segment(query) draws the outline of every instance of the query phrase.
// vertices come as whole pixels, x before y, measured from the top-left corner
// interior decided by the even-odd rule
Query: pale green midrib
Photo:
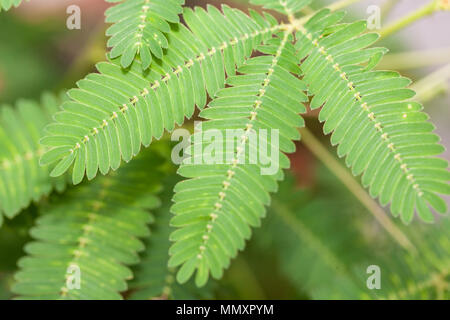
[[[151,300],[166,300],[170,299],[173,291],[173,287],[176,282],[176,275],[175,277],[176,272],[174,268],[170,268],[167,270],[167,274],[164,280],[164,285],[161,291],[161,295],[157,297],[150,297]]]
[[[291,20],[294,16],[294,15],[292,11],[287,5],[287,1],[281,0],[279,0],[280,5],[282,6],[284,10],[286,15],[288,16],[289,20]]]
[[[210,219],[206,227],[206,230],[202,237],[202,243],[199,248],[197,256],[198,259],[202,259],[204,250],[206,250],[209,238],[208,233],[212,232],[215,221],[221,213],[222,204],[225,200],[226,196],[226,192],[232,182],[233,177],[235,173],[234,171],[238,164],[240,153],[237,146],[234,153],[236,155],[227,171],[227,175],[225,179],[222,183],[222,188],[218,195],[218,199],[213,208],[210,217]],[[266,74],[267,76],[264,83],[256,93],[258,93],[252,106],[252,111],[249,117],[245,130],[246,137],[251,128],[249,125],[255,120],[257,116],[252,115],[262,104],[265,93],[265,88],[269,86],[273,71],[278,62],[283,50],[287,44],[289,35],[292,31],[286,30],[283,35],[283,38],[278,48],[271,65],[269,67]],[[243,150],[247,141],[246,140],[240,144],[241,151]],[[258,100],[260,103],[256,104]],[[260,92],[264,89],[263,93]]]
[[[80,226],[83,232],[78,239],[78,245],[72,254],[74,258],[70,260],[67,265],[66,270],[72,265],[76,263],[83,254],[83,250],[88,244],[89,246],[89,241],[86,241],[86,237],[88,236],[90,231],[89,227],[96,219],[97,215],[95,206],[94,204],[87,217],[87,221]],[[111,186],[112,178],[109,176],[105,176],[102,182],[104,189],[100,192],[98,194],[97,202],[100,203],[108,197],[108,192],[104,192],[107,187]],[[66,297],[70,294],[70,289],[67,288],[67,273],[66,278],[64,284],[61,288],[59,294],[60,299],[64,299]]]
[[[382,144],[387,144],[387,148],[390,150],[389,155],[393,157],[394,161],[398,162],[403,175],[407,177],[405,178],[411,183],[412,187],[419,197],[423,197],[423,192],[420,187],[420,183],[416,181],[415,177],[407,166],[403,161],[401,154],[396,151],[395,144],[390,140],[389,136],[385,131],[383,134],[383,128],[381,122],[377,122],[374,112],[370,112],[370,106],[365,102],[360,93],[355,88],[352,83],[341,69],[338,63],[332,64],[334,63],[334,59],[332,55],[328,53],[324,47],[319,47],[319,39],[312,39],[310,32],[301,25],[297,25],[296,27],[306,38],[310,40],[313,45],[319,52],[321,57],[325,58],[327,63],[333,67],[337,73],[340,73],[340,77],[345,81],[349,90],[355,93],[355,97],[361,105],[363,109],[368,115],[368,119],[374,123],[373,127],[377,133],[381,133]]]
[[[23,170],[26,162],[38,161],[38,159],[49,149],[43,148],[39,148],[33,151],[29,151],[24,154],[17,154],[13,159],[8,157],[4,158],[0,161],[0,172],[9,172],[15,173],[19,170]],[[5,188],[10,188],[9,198],[13,197],[17,197],[20,190],[11,187],[7,184],[0,183],[0,193],[6,195]],[[20,202],[20,204],[12,210],[13,214],[12,218],[13,217],[28,206],[34,198],[29,198],[24,203]],[[0,217],[3,213],[8,216],[12,213],[6,214],[7,210],[0,202]],[[39,164],[37,169],[45,169],[45,167],[40,167]],[[0,225],[1,228],[1,222]]]
[[[141,8],[141,11],[140,11],[142,14],[140,18],[141,18],[141,24],[139,24],[138,29],[134,34],[139,39],[141,39],[143,36],[143,31],[147,23],[148,11],[149,13],[148,8],[149,10],[148,3],[151,1],[149,0],[145,0]],[[139,43],[139,50],[142,45],[142,43],[140,42],[136,42]]]
[[[244,33],[240,38],[230,40],[217,47],[210,48],[206,53],[202,52],[195,57],[189,60],[186,60],[183,66],[180,65],[160,77],[159,79],[149,83],[150,90],[156,90],[160,85],[160,81],[167,82],[172,76],[176,76],[184,70],[190,68],[194,63],[199,63],[207,58],[205,57],[211,57],[217,53],[223,51],[226,47],[235,45],[241,42],[247,41],[248,39],[257,37],[266,34],[270,32],[273,33],[282,27],[282,25],[276,25],[272,27],[261,28],[250,35],[248,33]],[[141,99],[136,96],[127,98],[130,102],[118,107],[118,110],[110,115],[109,120],[104,119],[102,123],[97,127],[91,129],[89,134],[84,137],[69,150],[71,154],[81,147],[81,144],[85,144],[92,138],[96,138],[100,129],[104,129],[108,125],[108,121],[112,121],[119,116],[117,116],[118,111],[124,114],[131,108],[137,108],[136,103]],[[145,98],[149,92],[145,86],[140,92],[140,97]],[[68,156],[68,155],[60,159],[60,161]]]
[[[141,19],[139,23],[138,24],[137,28],[133,33],[135,38],[139,38],[135,45],[139,43],[138,47],[139,45],[138,51],[142,45],[141,40],[142,39],[144,30],[146,26],[149,22],[147,20],[148,15],[149,11],[149,7],[148,5],[150,2],[150,0],[144,0],[143,4],[142,2],[141,8],[138,12],[140,13],[139,18]],[[121,21],[123,20],[119,20],[117,23]]]

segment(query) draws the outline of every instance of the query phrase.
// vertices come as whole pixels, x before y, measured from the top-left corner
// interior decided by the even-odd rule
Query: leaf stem
[[[355,179],[334,157],[307,128],[301,128],[300,131],[303,144],[341,181],[348,189],[369,211],[381,225],[402,247],[408,250],[415,251],[415,248],[404,233],[396,226],[392,222],[387,216],[383,209],[379,206],[375,200],[370,197],[366,191]]]
[[[325,7],[332,11],[336,11],[346,7],[357,2],[362,1],[360,0],[341,0],[329,5],[329,6]]]
[[[380,39],[384,38],[396,32],[401,29],[402,29],[416,21],[424,17],[432,14],[435,12],[443,10],[450,10],[450,5],[446,4],[443,0],[432,0],[427,4],[417,10],[406,16],[392,23],[384,28],[380,32]]]
[[[429,50],[421,50],[395,53],[391,53],[384,56],[384,57],[377,66],[377,69],[386,70],[394,69],[397,70],[405,70],[423,67],[439,65],[440,64],[450,63],[450,47],[446,48],[441,48]]]
[[[309,6],[307,6],[302,9],[301,10],[302,13],[306,15],[307,15],[311,14],[315,12],[315,10]]]
[[[416,92],[415,100],[419,100],[423,102],[429,101],[437,95],[448,90],[448,86],[447,82],[450,77],[450,63],[430,74],[411,85],[410,88]]]

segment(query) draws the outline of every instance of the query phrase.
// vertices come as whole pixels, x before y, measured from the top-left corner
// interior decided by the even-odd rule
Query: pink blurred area
[[[22,4],[18,10],[18,14],[26,17],[31,20],[40,20],[45,19],[51,16],[53,17],[61,14],[61,17],[65,17],[65,13],[68,6],[73,5],[78,5],[81,9],[83,14],[85,14],[87,18],[103,18],[105,9],[111,5],[103,0],[31,0]]]
[[[407,27],[396,34],[396,35],[409,44],[411,49],[450,47],[450,12],[438,12],[430,16],[424,18]],[[363,18],[367,16],[366,10],[369,5],[378,5],[381,9],[388,2],[394,3],[394,5],[387,15],[381,17],[382,23],[382,27],[412,12],[429,3],[432,0],[364,0],[359,3],[350,7],[355,13],[359,17]],[[336,1],[327,1],[331,3]]]

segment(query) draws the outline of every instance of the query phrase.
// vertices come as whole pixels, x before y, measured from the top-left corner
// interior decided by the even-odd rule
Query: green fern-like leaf
[[[307,100],[302,90],[306,89],[302,81],[294,76],[300,73],[289,33],[284,31],[280,37],[271,39],[266,45],[259,48],[265,55],[250,59],[238,70],[242,75],[231,77],[226,81],[230,87],[217,91],[216,98],[199,115],[210,120],[202,124],[202,130],[216,130],[226,137],[226,131],[232,129],[241,130],[241,134],[237,139],[237,146],[230,150],[226,150],[226,159],[232,160],[223,164],[196,164],[203,155],[192,153],[199,148],[195,146],[203,143],[200,150],[206,150],[209,144],[198,140],[200,134],[194,134],[192,148],[188,151],[194,157],[186,159],[193,164],[182,164],[178,173],[191,179],[182,182],[176,186],[175,204],[171,209],[176,215],[170,223],[180,229],[171,234],[171,240],[177,242],[170,248],[171,258],[169,265],[173,267],[183,264],[177,275],[178,280],[183,283],[197,270],[196,283],[200,286],[206,283],[210,272],[214,278],[221,278],[224,269],[228,266],[231,258],[236,256],[238,250],[242,250],[251,233],[250,226],[255,227],[260,225],[260,220],[265,214],[264,206],[270,203],[269,193],[277,190],[277,181],[283,177],[281,169],[289,167],[289,159],[281,152],[292,152],[296,149],[292,141],[300,138],[297,128],[303,126],[303,120],[298,114],[306,110],[301,103]],[[279,166],[274,173],[263,175],[263,160],[258,164],[250,164],[250,152],[252,147],[249,143],[252,130],[258,130],[267,129],[267,148],[279,156]],[[279,141],[272,139],[271,130],[279,131]]]
[[[172,176],[168,182],[164,184],[164,193],[160,196],[163,206],[155,212],[155,220],[151,227],[152,231],[151,236],[145,239],[144,243],[146,248],[141,257],[141,261],[134,269],[134,278],[129,285],[131,293],[129,299],[135,300],[164,299],[203,299],[212,298],[212,293],[211,286],[199,289],[192,282],[182,285],[178,284],[175,279],[175,269],[167,267],[169,256],[168,252],[170,245],[169,236],[173,229],[169,224],[171,216],[169,211],[174,181],[179,181]]]
[[[14,108],[7,106],[2,106],[0,110],[0,223],[2,213],[11,218],[30,204],[31,201],[37,201],[44,195],[48,195],[54,188],[61,192],[66,186],[65,177],[55,178],[49,178],[50,167],[46,166],[39,166],[39,157],[46,151],[39,143],[44,127],[51,122],[51,117],[58,111],[58,107],[61,101],[65,100],[65,96],[58,98],[50,94],[43,94],[41,104],[27,100],[19,100]]]
[[[363,173],[362,180],[363,185],[370,188],[370,194],[374,197],[379,197],[382,205],[391,204],[391,211],[396,216],[400,216],[404,222],[411,222],[415,210],[424,221],[433,221],[433,216],[428,206],[433,207],[437,212],[445,213],[447,209],[446,204],[437,194],[450,194],[448,162],[433,156],[443,153],[444,147],[438,143],[440,138],[432,133],[434,126],[430,123],[420,104],[409,100],[415,93],[406,87],[411,81],[393,72],[371,70],[387,50],[380,48],[366,48],[377,39],[377,34],[362,34],[366,29],[366,21],[332,26],[342,18],[342,13],[329,13],[329,10],[321,10],[303,26],[299,26],[296,45],[299,59],[309,93],[314,96],[311,103],[312,110],[322,106],[319,119],[325,122],[324,133],[332,133],[331,140],[333,145],[338,145],[338,155],[346,158],[346,164],[351,167],[354,175]]]
[[[162,166],[165,162],[152,150],[148,150],[135,160],[118,171],[70,190],[43,210],[43,215],[38,219],[36,227],[31,230],[31,235],[37,241],[26,244],[25,251],[29,254],[18,262],[20,269],[15,275],[16,283],[13,287],[13,292],[25,299],[121,299],[119,292],[127,289],[126,280],[131,279],[133,275],[127,265],[135,264],[139,261],[138,252],[145,248],[140,238],[149,236],[148,224],[153,219],[148,210],[158,205],[159,201],[153,194],[161,189],[159,181],[163,175]],[[70,288],[67,280],[69,268],[78,267],[80,280],[80,288]]]
[[[107,30],[106,34],[111,37],[108,42],[108,46],[113,48],[110,53],[111,58],[121,57],[120,62],[125,69],[130,66],[134,60],[136,55],[139,55],[144,70],[149,67],[154,57],[161,59],[163,55],[163,49],[167,49],[168,45],[166,34],[171,31],[170,23],[179,24],[179,16],[182,12],[182,6],[185,0],[106,0],[109,2],[121,3],[109,8],[105,13],[107,22],[115,24]]]
[[[24,1],[22,0],[0,0],[0,11],[5,10],[3,11],[7,11],[13,7],[17,7]],[[28,1],[30,0],[26,0]]]
[[[63,105],[64,111],[56,117],[56,122],[47,126],[48,137],[40,141],[52,149],[40,158],[43,165],[59,161],[54,176],[64,173],[74,162],[73,179],[74,184],[81,182],[85,174],[89,179],[93,179],[99,170],[104,175],[112,168],[118,169],[121,159],[128,161],[135,155],[139,153],[141,144],[145,146],[149,145],[153,137],[160,138],[165,130],[173,130],[175,123],[181,124],[185,117],[192,116],[196,104],[201,110],[206,103],[206,90],[212,96],[225,85],[225,69],[227,74],[234,74],[236,65],[241,65],[251,54],[254,47],[269,37],[273,29],[274,20],[269,15],[267,21],[252,11],[252,19],[240,11],[223,6],[223,13],[211,6],[208,12],[198,7],[195,11],[186,8],[183,17],[190,29],[181,25],[173,28],[168,36],[169,49],[160,62],[148,72],[142,72],[140,61],[136,60],[127,71],[122,70],[117,61],[100,63],[96,66],[100,74],[91,74],[77,83],[79,88],[68,91],[71,100]]]
[[[265,213],[264,207],[270,200],[268,193],[275,190],[276,182],[283,175],[262,176],[258,165],[251,165],[244,148],[247,142],[246,134],[251,129],[280,129],[279,151],[294,152],[293,140],[299,137],[295,129],[302,125],[302,120],[296,120],[299,112],[305,112],[300,103],[305,101],[301,90],[307,89],[313,96],[312,109],[324,105],[319,118],[325,121],[325,133],[333,131],[332,142],[341,133],[341,151],[343,145],[356,148],[354,154],[353,172],[357,174],[367,169],[379,180],[372,183],[384,188],[381,198],[382,205],[392,200],[392,212],[408,223],[412,218],[415,206],[421,219],[431,220],[432,215],[424,200],[440,212],[446,212],[446,204],[434,193],[448,193],[449,174],[446,161],[430,157],[443,151],[436,136],[428,133],[432,128],[418,104],[407,100],[412,97],[412,91],[404,88],[410,81],[390,72],[370,71],[386,50],[382,48],[364,49],[377,39],[377,35],[367,34],[357,37],[365,28],[365,21],[346,25],[336,25],[345,15],[341,12],[333,13],[325,9],[314,16],[304,25],[295,25],[299,29],[295,46],[297,51],[290,49],[291,41],[288,28],[282,41],[265,52],[272,55],[253,58],[238,71],[245,75],[229,78],[230,87],[217,92],[217,98],[199,115],[213,120],[203,123],[202,130],[220,130],[224,137],[226,129],[245,129],[240,145],[232,151],[231,164],[219,165],[202,164],[201,155],[194,154],[196,149],[203,150],[212,145],[198,140],[202,133],[192,136],[193,145],[188,153],[195,155],[178,170],[181,175],[191,179],[176,185],[173,210],[176,215],[171,224],[180,228],[170,236],[175,243],[171,249],[170,266],[182,265],[177,275],[178,282],[187,281],[196,270],[196,284],[202,286],[210,275],[218,279],[231,260],[244,246],[244,240],[250,237],[250,226],[257,226]],[[288,160],[281,154],[280,169],[290,166]],[[383,175],[379,169],[382,163],[389,164],[388,170]],[[271,77],[284,80],[273,84],[279,91],[271,88]],[[285,72],[275,77],[278,62]],[[288,71],[303,77],[301,81],[289,75]],[[241,155],[245,164],[240,165],[238,159]],[[293,56],[282,56],[287,51]],[[218,154],[224,158],[229,154]]]

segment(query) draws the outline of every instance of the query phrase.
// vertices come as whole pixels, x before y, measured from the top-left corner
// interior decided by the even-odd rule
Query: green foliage
[[[0,11],[4,10],[6,11],[10,9],[12,7],[17,7],[21,4],[23,0],[0,0]],[[26,0],[28,1],[30,0]]]
[[[33,201],[38,201],[42,196],[47,195],[54,189],[63,191],[66,184],[65,177],[49,178],[50,166],[39,166],[39,157],[46,151],[39,143],[44,127],[51,122],[52,116],[58,111],[58,107],[62,100],[66,99],[63,95],[59,98],[49,94],[43,94],[40,105],[35,102],[27,100],[19,100],[14,108],[6,105],[1,107],[0,112],[0,226],[2,221],[2,213],[11,219]]]
[[[226,75],[234,75],[234,64],[241,65],[258,43],[267,39],[275,30],[286,29],[286,35],[294,28],[298,30],[295,43],[297,59],[293,59],[294,63],[301,63],[302,75],[309,94],[314,95],[310,105],[313,109],[323,105],[319,119],[325,122],[325,134],[333,131],[332,144],[339,144],[338,155],[347,156],[346,161],[355,175],[363,173],[363,185],[368,186],[373,197],[379,196],[383,205],[390,203],[392,213],[407,222],[411,222],[415,210],[424,221],[431,221],[433,217],[428,205],[442,213],[446,212],[446,204],[436,193],[449,194],[447,162],[433,157],[443,151],[436,135],[431,133],[434,128],[427,120],[427,115],[420,111],[422,105],[408,100],[415,93],[405,87],[410,81],[392,72],[371,71],[386,50],[382,48],[366,48],[378,38],[376,34],[361,34],[365,29],[365,21],[339,25],[343,12],[331,13],[327,10],[320,11],[304,25],[272,26],[254,13],[252,19],[238,11],[223,7],[225,16],[211,6],[208,13],[202,9],[186,9],[183,17],[190,29],[177,25],[168,36],[169,47],[160,64],[149,72],[140,72],[137,59],[128,71],[121,70],[117,63],[104,63],[97,65],[101,74],[92,74],[78,83],[79,89],[68,91],[72,100],[64,105],[64,112],[58,122],[46,127],[50,137],[42,142],[53,148],[41,158],[42,165],[59,161],[53,176],[63,174],[74,161],[73,182],[80,183],[86,171],[87,179],[93,179],[99,170],[104,174],[119,167],[121,158],[128,161],[139,152],[141,144],[148,145],[153,137],[160,137],[164,129],[169,130],[193,114],[195,105],[202,109],[206,101],[205,88],[212,98],[224,87]],[[214,33],[209,27],[213,18],[216,24],[223,26],[222,32]],[[290,101],[279,98],[278,104],[288,110]],[[282,121],[290,118],[289,111],[283,111],[279,117]],[[216,112],[212,107],[205,114]]]
[[[176,266],[183,264],[177,276],[178,280],[183,284],[197,268],[196,284],[200,286],[206,283],[210,272],[217,279],[222,277],[223,269],[229,265],[230,257],[235,257],[238,251],[244,248],[246,239],[250,239],[251,231],[249,226],[255,227],[260,225],[260,220],[265,214],[264,206],[270,203],[269,192],[275,192],[277,188],[277,180],[284,178],[281,169],[289,168],[289,160],[282,152],[295,152],[295,146],[292,141],[300,138],[297,127],[303,126],[303,120],[298,114],[305,111],[301,102],[308,100],[302,90],[307,89],[302,81],[294,77],[300,73],[295,54],[295,49],[289,41],[290,35],[285,31],[279,37],[271,39],[265,46],[259,47],[259,51],[268,54],[250,59],[238,69],[240,75],[229,77],[227,81],[228,87],[217,92],[209,107],[201,112],[200,116],[209,120],[202,123],[202,130],[215,129],[234,144],[234,138],[226,137],[226,131],[232,129],[241,130],[241,136],[237,137],[236,147],[232,150],[226,150],[227,154],[220,154],[215,156],[234,159],[228,164],[197,164],[202,154],[197,154],[187,159],[191,164],[183,164],[178,171],[183,177],[191,178],[176,185],[174,200],[176,202],[172,209],[176,216],[171,220],[171,224],[180,228],[171,235],[171,240],[176,241],[170,251],[172,256],[169,265]],[[252,133],[260,129],[268,129],[267,139],[267,149],[274,153],[279,153],[280,164],[276,174],[263,175],[264,169],[262,163],[269,163],[262,158],[258,164],[251,164],[250,160]],[[279,129],[280,143],[280,151],[270,136],[270,129]],[[202,144],[200,133],[192,137],[193,144],[188,153],[192,154],[198,144]],[[217,142],[213,141],[201,146],[202,151]],[[283,93],[287,89],[288,94]]]
[[[115,58],[121,56],[120,62],[122,67],[126,68],[131,65],[137,54],[139,55],[144,70],[148,68],[153,60],[152,55],[160,60],[163,56],[163,49],[168,48],[168,42],[165,35],[171,31],[170,23],[179,24],[179,16],[182,12],[182,6],[185,0],[130,0],[126,1],[122,0],[106,0],[109,2],[120,2],[120,4],[110,8],[106,12],[106,22],[115,24],[107,30],[106,34],[112,38],[108,41],[108,46],[113,48],[110,53],[110,58]]]
[[[144,250],[144,243],[138,239],[150,235],[147,225],[153,219],[148,210],[158,206],[159,200],[153,195],[161,189],[159,181],[165,172],[163,159],[153,150],[144,153],[134,161],[124,166],[119,171],[67,191],[64,195],[52,200],[50,204],[42,208],[42,216],[37,220],[36,225],[30,232],[35,241],[27,244],[24,249],[28,255],[19,261],[20,271],[15,274],[16,283],[12,291],[24,299],[121,299],[119,292],[127,290],[126,280],[133,278],[131,271],[127,266],[139,262],[138,252]],[[80,272],[80,288],[71,290],[68,286],[71,282],[67,279],[72,266],[78,267]]]
[[[171,231],[173,231],[169,224],[171,216],[170,211],[170,199],[172,196],[172,190],[174,186],[174,181],[179,179],[171,176],[164,185],[164,192],[161,196],[163,206],[155,212],[155,220],[152,224],[152,232],[151,236],[145,239],[144,243],[146,248],[141,257],[141,262],[133,269],[134,277],[129,286],[131,293],[128,299],[138,300],[161,299],[210,299],[213,297],[212,292],[212,285],[199,289],[192,282],[182,285],[178,284],[175,279],[175,274],[176,270],[173,268],[168,268],[169,253],[168,253],[170,245],[169,236]]]
[[[311,102],[311,109],[322,107],[318,119],[325,122],[324,129],[325,134],[333,133],[331,137],[332,144],[339,144],[338,156],[346,156],[346,164],[351,167],[354,175],[363,173],[362,180],[363,185],[370,188],[370,194],[374,197],[379,197],[382,205],[391,204],[391,212],[407,223],[413,219],[415,210],[424,221],[433,221],[433,216],[428,206],[433,207],[437,212],[446,213],[447,207],[445,203],[437,194],[450,194],[448,162],[434,157],[445,150],[439,143],[440,138],[432,133],[434,126],[428,122],[428,115],[421,111],[423,105],[409,100],[415,93],[406,87],[411,81],[394,72],[371,70],[387,50],[380,48],[365,48],[377,40],[377,34],[363,33],[366,29],[365,21],[332,26],[342,18],[342,13],[331,13],[327,10],[322,10],[309,20],[296,35],[299,60],[303,60],[301,67],[310,94],[315,96]],[[336,32],[328,34],[330,28]]]
[[[261,251],[275,252],[282,270],[301,292],[306,292],[312,299],[448,299],[450,292],[444,288],[449,281],[450,253],[448,233],[450,220],[448,218],[431,227],[416,223],[402,230],[413,243],[417,251],[408,252],[394,245],[386,232],[374,229],[373,222],[360,206],[356,205],[343,191],[340,185],[327,171],[323,171],[316,192],[298,190],[291,192],[296,188],[290,177],[280,187],[280,191],[275,197],[263,227],[254,237]],[[366,286],[366,280],[370,275],[365,272],[370,265],[378,265],[381,271],[381,290],[369,290]],[[342,208],[337,216],[335,212],[336,207]]]
[[[186,9],[183,17],[190,29],[184,26],[172,26],[172,31],[168,36],[169,48],[166,55],[150,71],[142,72],[140,60],[135,60],[128,70],[122,70],[118,61],[104,62],[97,65],[99,73],[91,74],[77,83],[79,88],[68,91],[71,100],[63,105],[64,110],[52,125],[47,126],[48,137],[40,143],[53,148],[41,157],[41,164],[45,165],[59,161],[53,177],[64,173],[74,162],[73,179],[74,184],[80,183],[85,174],[89,179],[93,179],[99,171],[103,174],[120,166],[121,158],[127,162],[140,151],[141,144],[148,147],[153,137],[160,138],[165,130],[172,130],[175,124],[182,124],[185,117],[191,117],[196,106],[201,109],[206,103],[205,87],[210,96],[225,86],[225,69],[228,74],[234,74],[235,65],[241,65],[251,54],[253,48],[263,40],[270,37],[270,23],[253,12],[254,20],[240,11],[223,6],[224,15],[211,6],[208,12],[200,8],[194,10]],[[222,27],[212,30],[212,21]]]

